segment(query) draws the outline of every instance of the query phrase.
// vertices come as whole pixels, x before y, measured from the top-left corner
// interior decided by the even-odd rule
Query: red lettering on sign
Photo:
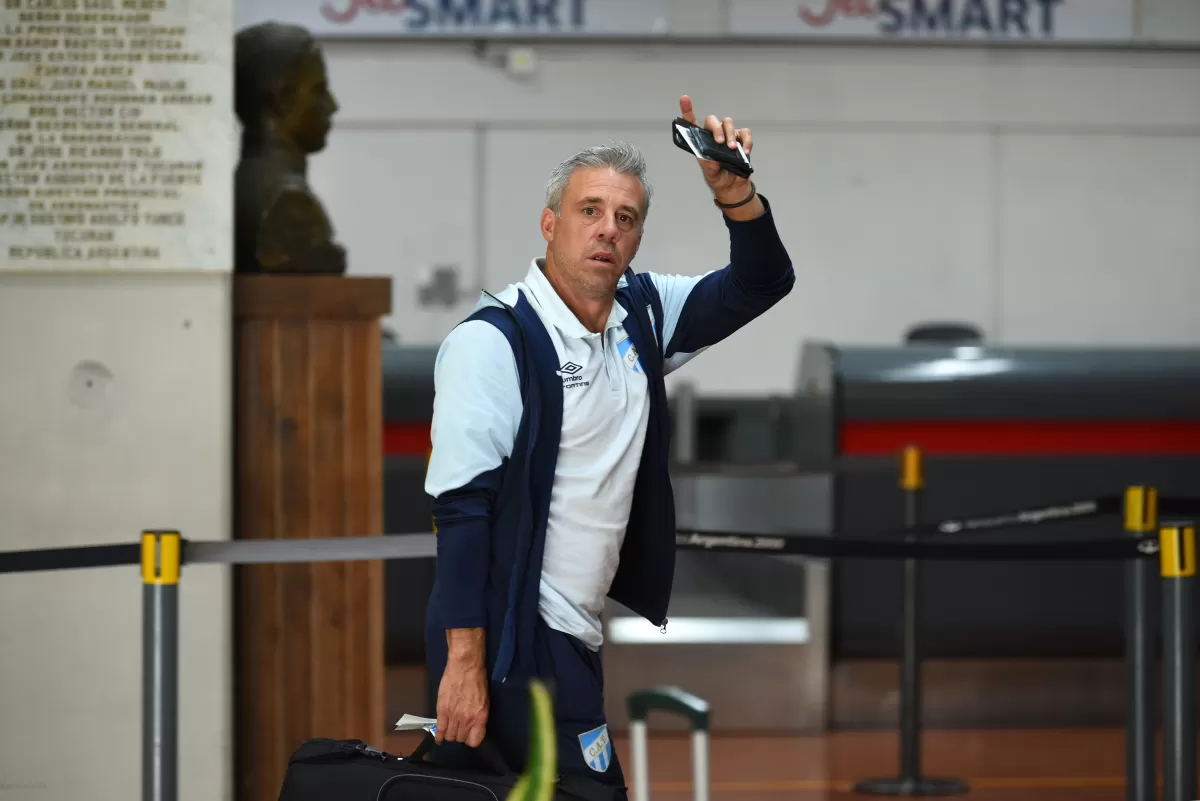
[[[836,17],[841,16],[852,18],[859,17],[874,17],[876,13],[871,0],[826,0],[825,7],[816,13],[803,5],[799,6],[799,15],[809,26],[824,27],[831,23]]]
[[[346,6],[340,10],[333,4],[339,0],[326,0],[321,7],[322,14],[326,19],[339,24],[350,22],[358,15],[360,11],[392,13],[399,13],[407,9],[407,0],[340,0]]]

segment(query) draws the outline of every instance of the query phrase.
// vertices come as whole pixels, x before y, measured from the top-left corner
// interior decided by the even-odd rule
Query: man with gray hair
[[[603,700],[601,613],[607,596],[665,629],[674,568],[675,534],[674,505],[668,470],[669,424],[664,376],[768,310],[792,290],[795,274],[767,203],[752,183],[708,161],[698,161],[730,238],[730,264],[697,277],[631,271],[652,199],[644,161],[637,149],[622,144],[587,149],[560,164],[550,175],[539,227],[547,245],[544,255],[533,259],[523,280],[481,300],[475,311],[446,338],[436,359],[432,446],[425,490],[433,497],[437,537],[437,574],[427,613],[427,663],[438,701],[435,758],[445,764],[471,764],[485,738],[516,771],[523,767],[528,738],[528,679],[539,676],[552,687],[558,734],[558,760],[565,783],[588,776],[624,799],[625,779],[609,738]],[[752,151],[752,131],[711,115],[703,123],[719,143]],[[691,99],[680,97],[681,116],[695,123]]]

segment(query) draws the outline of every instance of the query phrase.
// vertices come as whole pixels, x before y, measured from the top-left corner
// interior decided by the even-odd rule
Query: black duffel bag
[[[498,751],[486,741],[477,750],[491,770],[466,770],[435,765],[424,758],[434,743],[433,736],[428,734],[416,750],[407,757],[392,755],[369,746],[359,740],[310,739],[291,755],[278,801],[504,801],[520,777],[508,768]],[[625,791],[580,776],[564,775],[559,777],[554,801],[625,801]]]

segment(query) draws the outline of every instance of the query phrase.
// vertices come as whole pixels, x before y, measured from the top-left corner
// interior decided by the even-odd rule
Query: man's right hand
[[[440,744],[446,741],[464,743],[473,749],[481,744],[485,734],[489,708],[487,675],[486,670],[484,629],[447,629],[448,660],[439,687],[437,705],[437,724],[435,741]]]

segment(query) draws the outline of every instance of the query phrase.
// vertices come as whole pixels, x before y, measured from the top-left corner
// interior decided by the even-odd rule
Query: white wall
[[[194,539],[228,539],[230,508],[230,361],[227,276],[45,276],[0,274],[0,421],[0,550],[137,542],[143,528],[177,528]],[[33,801],[85,798],[95,801],[128,801],[141,796],[142,586],[139,567],[0,575],[0,800]],[[228,567],[186,567],[180,586],[180,801],[216,801],[231,798],[232,712],[231,588]]]
[[[701,113],[729,114],[755,130],[756,182],[770,200],[800,275],[795,291],[781,307],[681,371],[704,392],[755,393],[792,389],[797,348],[804,338],[896,342],[911,322],[943,317],[975,321],[995,343],[1194,344],[1200,334],[1200,317],[1192,310],[1200,275],[1200,52],[766,45],[533,43],[539,66],[531,78],[515,78],[462,43],[336,41],[325,44],[334,90],[342,106],[329,147],[310,167],[358,273],[390,273],[396,280],[392,325],[406,342],[435,344],[470,309],[480,285],[493,290],[520,276],[543,245],[536,227],[545,176],[554,163],[581,147],[616,137],[631,140],[647,152],[657,192],[636,269],[693,273],[721,266],[729,254],[724,229],[692,163],[670,143],[668,127],[681,93],[692,94]],[[458,265],[468,291],[460,304],[446,311],[417,308],[414,285],[432,262]],[[718,3],[703,2],[687,15],[676,2],[671,26],[702,33],[720,20]],[[1148,19],[1197,25],[1199,11],[1163,0],[1145,8]]]

